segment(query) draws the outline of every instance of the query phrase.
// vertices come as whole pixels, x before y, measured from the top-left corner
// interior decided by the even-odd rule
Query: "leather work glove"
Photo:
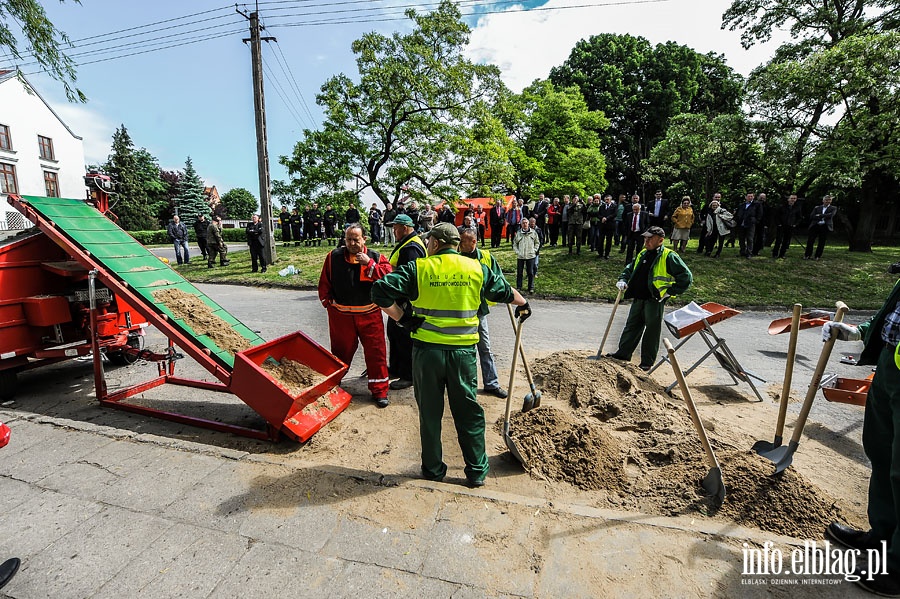
[[[672,296],[668,293],[664,293],[664,295],[660,298],[659,302],[662,303],[666,301],[667,299],[671,297]]]
[[[523,306],[517,306],[515,310],[515,317],[519,319],[520,322],[524,322],[528,318],[531,316],[532,312],[530,305],[527,301]]]
[[[616,286],[619,290],[624,291],[626,290],[628,286],[626,281],[622,280],[618,280],[620,281],[617,281]]]
[[[411,333],[414,332],[425,322],[425,318],[422,316],[413,315],[408,313],[404,313],[404,316],[399,320],[397,322],[399,326]]]
[[[839,322],[834,322],[830,321],[825,323],[822,328],[822,338],[824,343],[833,337],[838,340],[845,341],[857,341],[861,339],[861,335],[857,327]]]

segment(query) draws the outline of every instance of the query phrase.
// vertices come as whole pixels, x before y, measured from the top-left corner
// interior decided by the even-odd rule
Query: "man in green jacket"
[[[900,464],[900,440],[897,434],[900,429],[900,316],[900,282],[898,280],[887,300],[874,317],[857,326],[828,321],[822,329],[823,340],[827,341],[833,336],[840,340],[849,341],[863,340],[864,348],[858,361],[860,365],[878,364],[866,400],[862,439],[864,449],[872,468],[869,485],[867,513],[871,529],[865,532],[835,522],[826,527],[826,536],[852,549],[859,549],[865,557],[867,550],[881,551],[885,542],[887,549],[887,568],[861,575],[856,584],[871,592],[888,597],[900,597],[900,477],[896,474]],[[866,569],[867,563],[863,561],[860,569]]]
[[[485,421],[483,408],[477,403],[477,372],[478,312],[484,300],[514,304],[520,321],[531,315],[529,303],[501,277],[482,264],[457,253],[460,237],[457,228],[449,223],[438,223],[425,235],[427,256],[404,265],[374,283],[371,298],[391,318],[410,331],[413,339],[413,375],[415,396],[419,411],[421,446],[421,469],[424,479],[441,481],[448,470],[442,458],[441,433],[445,389],[465,462],[465,473],[469,486],[482,487],[489,468],[485,447]],[[406,300],[413,306],[413,314],[406,314],[397,303]]]
[[[653,365],[658,353],[663,316],[666,300],[687,290],[692,282],[692,273],[677,253],[664,247],[665,232],[661,227],[651,226],[643,233],[644,247],[637,255],[634,261],[627,264],[620,276],[616,286],[625,292],[624,297],[633,299],[625,327],[622,333],[617,351],[606,356],[626,361],[630,359],[639,342],[641,342],[641,354],[640,369],[648,371]]]

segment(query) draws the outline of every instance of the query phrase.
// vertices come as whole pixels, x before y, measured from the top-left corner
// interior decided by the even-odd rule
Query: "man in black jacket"
[[[498,248],[501,244],[503,228],[505,224],[506,209],[501,202],[497,202],[491,209],[489,213],[489,221],[491,232],[491,248]]]
[[[198,246],[201,251],[203,259],[207,259],[207,232],[209,224],[204,214],[198,214],[196,221],[194,223],[195,236]]]
[[[392,319],[388,319],[386,332],[390,347],[389,361],[388,365],[389,377],[399,377],[390,383],[390,389],[397,390],[407,388],[413,385],[413,373],[412,362],[413,344],[409,331],[403,328]],[[396,244],[389,257],[389,262],[394,270],[418,259],[426,256],[425,246],[416,232],[414,220],[405,214],[397,214],[393,220],[384,224],[392,227],[393,233],[396,240]],[[411,314],[412,306],[404,304],[401,308]]]
[[[779,207],[776,213],[776,226],[775,239],[772,252],[773,259],[784,258],[793,237],[796,228],[802,218],[801,207],[797,200],[797,194],[790,194],[786,202]]]
[[[290,243],[292,239],[291,230],[291,216],[286,206],[282,206],[279,216],[279,223],[282,234],[282,241],[285,246]]]
[[[755,237],[756,227],[761,218],[761,208],[755,201],[755,193],[747,193],[745,197],[745,201],[738,205],[735,215],[738,231],[739,238],[740,256],[747,258],[751,258],[753,251],[753,246]]]
[[[837,210],[832,204],[832,195],[825,195],[820,205],[815,207],[810,217],[809,232],[804,259],[811,259],[813,256],[813,246],[818,238],[818,244],[815,251],[814,259],[819,260],[822,256],[825,244],[829,233],[833,231],[833,220]]]
[[[251,258],[251,272],[255,273],[259,271],[258,264],[261,266],[261,272],[265,273],[268,270],[263,251],[266,239],[265,225],[261,222],[258,215],[254,214],[251,218],[251,222],[247,225],[246,232],[246,237]]]

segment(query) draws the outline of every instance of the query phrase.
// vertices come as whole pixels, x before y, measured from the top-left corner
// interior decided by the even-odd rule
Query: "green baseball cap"
[[[393,225],[398,224],[407,226],[414,227],[415,225],[412,219],[408,215],[404,214],[399,214],[391,221],[384,224]]]

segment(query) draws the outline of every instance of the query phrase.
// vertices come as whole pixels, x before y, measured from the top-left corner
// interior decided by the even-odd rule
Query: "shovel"
[[[681,369],[677,361],[674,348],[668,339],[663,340],[668,353],[669,360],[688,408],[693,423],[697,431],[704,449],[710,470],[701,482],[703,488],[721,504],[725,500],[726,490],[722,476],[721,469],[709,441]]]
[[[760,439],[752,446],[752,450],[759,454],[769,452],[782,445],[782,438],[790,389],[795,358],[797,341],[800,325],[802,307],[800,303],[793,305],[793,312],[787,359],[786,364],[775,435],[772,443]]]
[[[801,314],[799,320],[799,330],[822,326],[832,318],[833,314],[829,312],[820,310],[813,310],[806,314]],[[768,335],[776,335],[788,332],[792,327],[793,317],[773,320],[768,327]]]
[[[516,365],[521,343],[521,334],[523,322],[520,319],[517,324],[514,350],[510,372],[509,386],[508,387],[509,391],[507,397],[504,420],[503,431],[503,435],[506,446],[512,454],[521,464],[525,465],[525,461],[510,434],[510,424],[511,402],[516,371]]]
[[[598,360],[601,358],[604,347],[617,309],[623,296],[624,290],[619,289],[614,305],[599,348],[597,354],[588,358],[592,360]]]
[[[524,352],[524,348],[520,343],[519,350],[519,354],[522,360],[530,387],[530,392],[524,397],[522,412],[526,412],[531,410],[540,406],[542,393],[536,388],[529,364]],[[511,306],[508,303],[507,306],[509,315],[514,331],[516,327],[515,320]],[[508,390],[511,394],[512,389]]]
[[[759,454],[775,463],[776,469],[773,474],[778,474],[791,465],[793,456],[796,451],[823,374],[836,339],[834,335],[824,344],[798,418],[794,426],[794,431],[788,446],[775,447],[772,451]],[[837,301],[836,305],[837,309],[833,322],[841,322],[848,308],[843,302]]]

